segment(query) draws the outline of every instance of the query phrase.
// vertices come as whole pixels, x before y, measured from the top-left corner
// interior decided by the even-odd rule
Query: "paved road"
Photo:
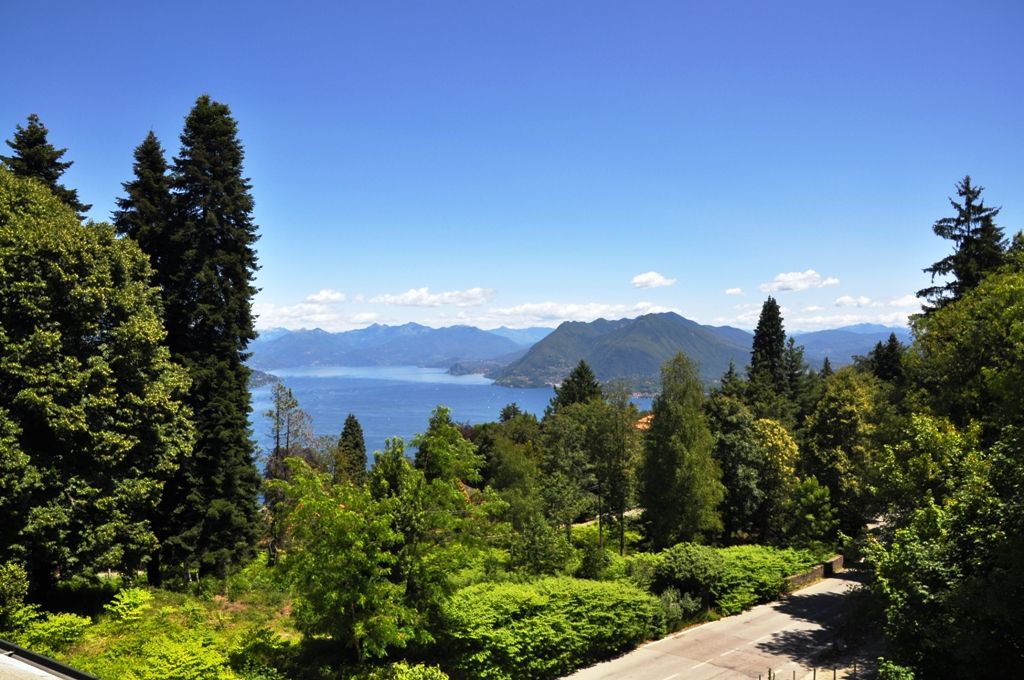
[[[844,593],[856,584],[851,575],[823,580],[791,595],[783,601],[758,606],[744,613],[685,630],[663,639],[649,643],[622,657],[584,669],[568,677],[574,680],[698,680],[767,677],[769,667],[782,680],[806,677],[821,652],[828,648],[845,608]]]

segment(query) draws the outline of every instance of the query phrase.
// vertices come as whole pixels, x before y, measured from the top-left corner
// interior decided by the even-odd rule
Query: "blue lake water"
[[[478,375],[453,376],[440,369],[413,367],[359,367],[319,366],[271,371],[291,389],[301,408],[311,415],[315,434],[339,435],[347,414],[353,413],[362,425],[368,452],[383,449],[385,438],[397,436],[407,439],[425,429],[431,412],[438,405],[450,407],[454,421],[474,424],[498,420],[502,407],[514,401],[522,410],[541,416],[554,393],[552,388],[509,388],[495,385],[488,379]],[[269,420],[262,415],[271,407],[271,385],[253,389],[253,430],[257,441],[264,450],[269,449]]]

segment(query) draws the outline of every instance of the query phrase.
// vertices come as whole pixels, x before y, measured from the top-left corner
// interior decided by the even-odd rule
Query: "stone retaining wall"
[[[786,577],[785,581],[787,585],[786,592],[791,592],[823,578],[833,576],[843,570],[843,555],[837,555],[818,565],[806,572]]]

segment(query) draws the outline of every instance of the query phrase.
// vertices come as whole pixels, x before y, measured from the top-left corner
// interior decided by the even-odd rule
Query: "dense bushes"
[[[628,584],[554,577],[523,584],[480,584],[457,591],[446,608],[443,645],[456,677],[488,679],[553,678],[633,648],[640,642],[662,632],[663,620],[658,600]]]
[[[816,562],[814,555],[807,551],[752,545],[717,548],[689,543],[680,543],[664,551],[658,560],[645,570],[641,578],[649,578],[654,592],[662,593],[671,588],[700,599],[705,607],[716,608],[726,615],[735,614],[755,604],[773,599],[785,591],[785,577],[810,569]]]

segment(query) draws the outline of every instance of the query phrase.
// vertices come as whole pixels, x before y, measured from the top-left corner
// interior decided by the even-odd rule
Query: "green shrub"
[[[625,566],[625,574],[629,581],[639,588],[646,591],[655,592],[654,587],[657,572],[665,561],[665,552],[657,553],[635,553],[624,558]]]
[[[675,588],[681,593],[689,593],[699,598],[705,607],[714,607],[726,615],[733,615],[758,603],[773,600],[785,591],[785,577],[805,571],[816,564],[815,556],[808,551],[753,545],[718,548],[682,542],[664,551],[662,563],[655,565],[652,592],[662,593],[668,588]]]
[[[657,599],[626,583],[598,582],[554,576],[526,584],[478,584],[456,592],[445,610],[445,621],[441,639],[455,670],[462,676],[483,679],[528,679],[553,678],[589,664],[612,657],[663,631],[661,607]]]
[[[22,565],[14,562],[9,562],[0,565],[0,632],[15,632],[27,625],[26,614],[32,610],[30,608],[27,613],[24,599],[28,591],[28,580],[26,571]],[[29,620],[33,617],[29,616]]]
[[[130,671],[127,677],[131,680],[234,680],[238,677],[229,667],[227,658],[198,636],[186,634],[181,636],[160,635],[146,642],[142,649],[142,659],[139,668]]]
[[[671,631],[678,630],[685,623],[693,618],[702,608],[701,602],[695,597],[688,593],[681,594],[676,588],[668,587],[659,597],[661,606],[665,620],[666,630]]]
[[[914,673],[910,668],[896,664],[887,660],[883,657],[878,657],[878,671],[877,676],[878,680],[914,680]]]
[[[653,583],[654,591],[659,593],[670,587],[675,588],[682,593],[689,593],[699,599],[706,608],[717,605],[722,588],[725,566],[722,553],[719,549],[692,543],[680,543],[663,551],[663,561],[656,567]]]
[[[578,578],[600,580],[604,578],[605,571],[611,566],[612,560],[610,553],[607,549],[599,548],[597,544],[588,542],[583,544],[580,557],[581,557],[580,565],[574,575]]]
[[[49,614],[28,624],[19,640],[31,651],[50,656],[58,654],[68,649],[81,639],[86,630],[92,623],[91,619],[66,612],[56,614]]]
[[[145,612],[149,608],[153,595],[148,591],[141,588],[127,588],[118,592],[110,602],[104,608],[111,616],[113,620],[126,623],[132,623],[140,620]]]
[[[356,676],[352,680],[449,680],[449,676],[437,666],[428,666],[420,664],[410,665],[405,662],[398,662],[381,668],[376,668]]]

